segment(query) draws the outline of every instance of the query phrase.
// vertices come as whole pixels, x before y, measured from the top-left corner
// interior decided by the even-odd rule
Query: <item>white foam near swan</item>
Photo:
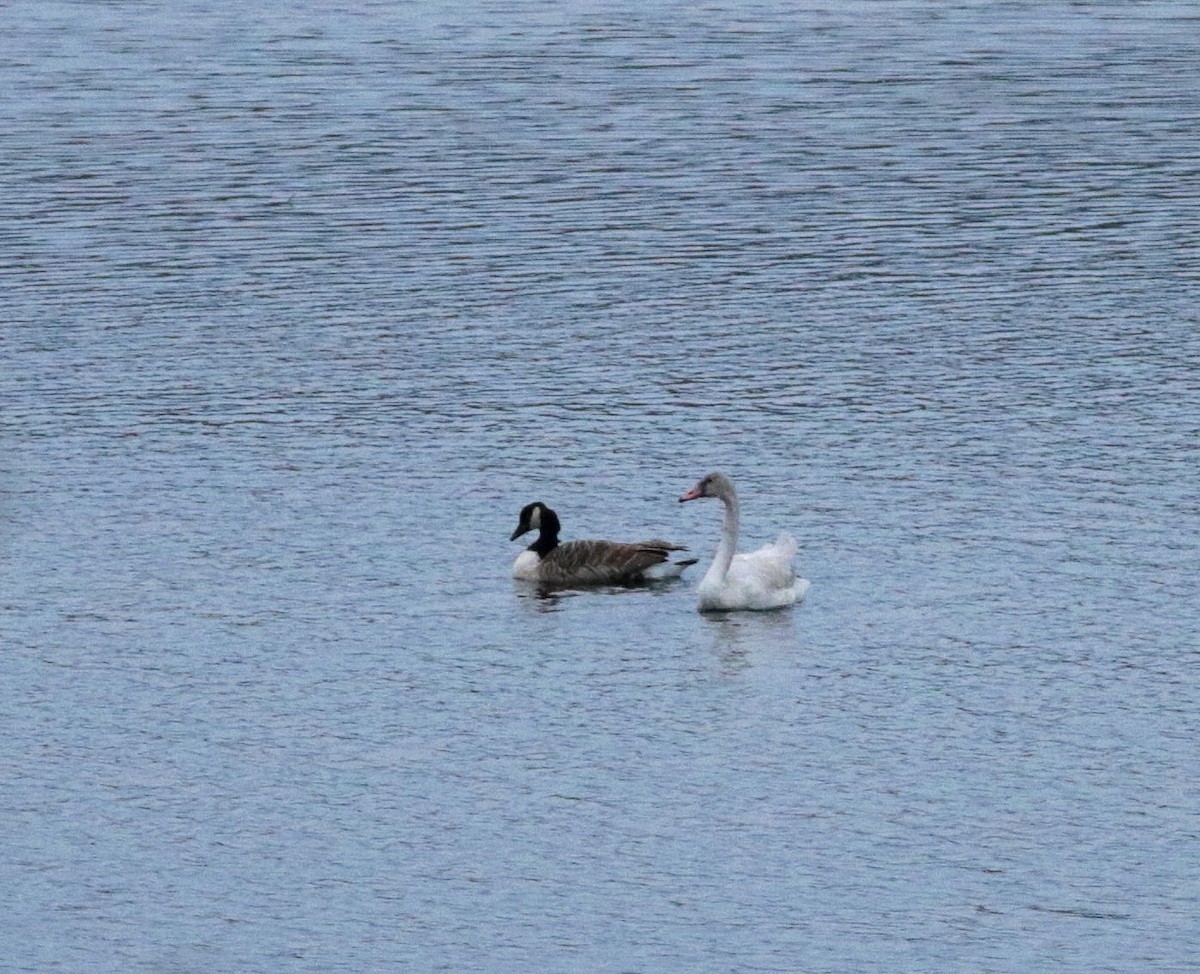
[[[740,506],[731,480],[719,473],[709,473],[679,499],[680,503],[706,497],[718,497],[724,504],[723,532],[713,562],[698,587],[699,611],[768,610],[791,606],[802,599],[809,586],[809,581],[796,576],[793,565],[798,543],[786,531],[774,542],[751,552],[737,554]]]

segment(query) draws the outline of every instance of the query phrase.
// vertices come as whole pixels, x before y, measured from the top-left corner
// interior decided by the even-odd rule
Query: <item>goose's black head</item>
[[[528,547],[543,557],[557,545],[560,528],[560,522],[555,512],[539,501],[526,505],[520,512],[518,525],[509,539],[514,540],[532,530],[539,530],[538,540]]]

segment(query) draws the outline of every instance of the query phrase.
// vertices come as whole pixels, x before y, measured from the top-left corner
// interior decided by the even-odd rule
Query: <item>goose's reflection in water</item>
[[[663,597],[687,585],[686,581],[678,578],[616,585],[589,586],[585,588],[554,585],[518,579],[514,581],[514,591],[521,604],[539,613],[555,612],[564,608],[566,600],[582,596],[609,597],[622,596],[647,596],[653,598]]]

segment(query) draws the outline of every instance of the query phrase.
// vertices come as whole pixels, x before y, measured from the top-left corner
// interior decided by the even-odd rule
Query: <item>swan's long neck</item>
[[[725,507],[721,539],[712,563],[703,581],[722,584],[727,574],[737,549],[739,530],[739,509],[737,496],[731,491],[719,495]]]

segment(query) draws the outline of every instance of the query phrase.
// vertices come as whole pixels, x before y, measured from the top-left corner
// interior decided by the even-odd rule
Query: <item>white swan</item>
[[[704,497],[718,497],[725,505],[723,533],[712,564],[698,587],[699,611],[756,610],[778,609],[795,604],[803,597],[809,586],[809,580],[796,577],[792,562],[797,550],[797,543],[791,535],[784,533],[773,543],[749,553],[736,554],[739,530],[739,505],[732,483],[721,473],[709,473],[679,499],[680,503]]]
[[[696,559],[673,562],[668,560],[671,552],[684,551],[685,547],[660,540],[652,540],[627,544],[600,540],[580,540],[559,544],[560,523],[557,514],[540,501],[525,506],[520,513],[518,525],[510,537],[511,541],[536,528],[540,532],[537,540],[519,555],[513,565],[513,577],[554,586],[626,585],[678,577],[686,567],[696,563]]]

